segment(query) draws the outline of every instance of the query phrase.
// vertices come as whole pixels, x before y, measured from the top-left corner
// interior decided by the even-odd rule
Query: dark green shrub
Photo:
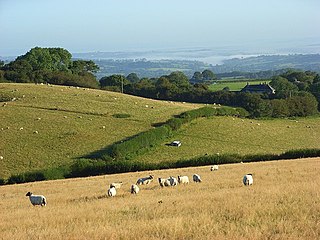
[[[0,178],[0,185],[5,185],[6,183],[5,179]]]
[[[284,153],[279,155],[279,158],[282,159],[291,159],[300,158],[315,157],[319,157],[320,155],[320,149],[299,149],[295,150],[290,150]]]

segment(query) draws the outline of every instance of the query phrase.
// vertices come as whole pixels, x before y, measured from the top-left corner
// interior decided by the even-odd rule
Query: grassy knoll
[[[214,91],[218,91],[222,90],[226,87],[229,87],[230,91],[239,91],[244,87],[246,86],[247,82],[248,82],[253,85],[254,84],[258,84],[267,82],[271,82],[270,81],[260,80],[252,81],[247,80],[249,81],[232,81],[234,82],[228,81],[218,81],[214,84],[211,84],[209,87],[210,90]]]
[[[176,161],[180,159],[186,159],[207,154],[211,155],[216,154],[235,153],[243,155],[250,154],[260,154],[273,153],[278,154],[292,149],[311,148],[320,148],[320,117],[310,118],[301,118],[296,120],[284,119],[260,120],[243,119],[230,117],[211,117],[205,118],[197,119],[181,128],[171,140],[179,140],[183,143],[180,148],[174,147],[166,146],[166,142],[156,149],[137,158],[136,161],[149,162]]]
[[[36,169],[40,169],[58,166],[62,164],[70,163],[76,158],[100,149],[115,142],[152,128],[152,124],[166,121],[174,115],[200,106],[198,105],[159,101],[99,90],[59,86],[54,86],[27,84],[2,84],[0,86],[0,94],[18,99],[8,103],[4,106],[0,102],[0,155],[4,157],[0,161],[0,178],[7,177],[11,174],[19,173]]]
[[[0,229],[0,239],[23,239],[27,237],[33,239],[188,239],[320,239],[319,223],[320,213],[319,195],[320,181],[320,158],[309,159],[238,164],[221,165],[218,171],[210,172],[210,166],[203,167],[128,173],[85,178],[39,182],[4,186],[0,187],[1,195],[0,204],[1,208]],[[197,172],[202,178],[204,182],[196,184],[192,182],[188,185],[162,189],[156,182],[141,187],[138,195],[134,196],[129,193],[130,185],[140,177],[146,176],[151,173],[158,177],[176,176],[180,174],[191,176]],[[29,190],[37,194],[43,194],[47,197],[48,205],[44,207],[33,207],[25,195]],[[114,181],[122,181],[123,185],[114,198],[106,198],[107,186]],[[242,176],[247,173],[253,173],[255,183],[249,187],[242,186]]]

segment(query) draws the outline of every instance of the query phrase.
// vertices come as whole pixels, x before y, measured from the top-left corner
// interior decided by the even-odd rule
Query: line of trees
[[[71,60],[72,56],[67,50],[60,48],[41,48],[37,47],[32,49],[24,55],[20,56],[14,61],[7,64],[0,62],[0,81],[32,83],[46,83],[94,88],[100,88],[105,90],[116,91],[139,96],[156,99],[178,101],[184,101],[200,103],[214,103],[245,108],[250,113],[252,117],[273,117],[306,116],[318,113],[320,98],[320,78],[319,74],[309,71],[301,71],[289,70],[278,76],[273,77],[270,85],[275,88],[276,94],[272,95],[243,93],[239,92],[231,92],[226,89],[223,91],[213,92],[208,89],[208,81],[216,79],[216,75],[210,70],[205,70],[202,72],[195,72],[190,80],[183,72],[176,71],[158,78],[139,78],[136,73],[131,73],[127,76],[118,74],[102,77],[98,82],[94,75],[99,69],[97,65],[92,61],[78,60]]]

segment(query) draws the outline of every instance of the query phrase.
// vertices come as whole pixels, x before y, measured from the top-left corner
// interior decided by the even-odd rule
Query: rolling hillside
[[[58,166],[70,163],[76,158],[100,149],[115,142],[151,128],[153,124],[165,121],[174,115],[198,107],[198,105],[153,100],[106,91],[61,86],[25,84],[2,84],[0,86],[0,94],[4,95],[11,99],[17,99],[6,103],[0,103],[0,154],[3,158],[0,162],[0,178],[31,170]]]

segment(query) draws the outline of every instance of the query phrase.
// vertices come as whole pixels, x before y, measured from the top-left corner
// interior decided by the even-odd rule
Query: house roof
[[[275,89],[273,88],[268,84],[264,83],[251,85],[248,83],[247,84],[241,91],[241,92],[245,92],[262,93],[275,93]]]

